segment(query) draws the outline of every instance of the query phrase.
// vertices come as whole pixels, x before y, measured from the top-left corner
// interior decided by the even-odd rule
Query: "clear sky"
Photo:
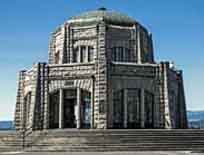
[[[174,61],[176,65],[179,69],[183,69],[185,85],[187,109],[190,110],[204,110],[204,103],[203,99],[204,95],[204,14],[204,0],[1,0],[0,7],[0,65],[1,69],[0,74],[0,120],[13,119],[17,88],[17,74],[19,70],[30,68],[34,62],[47,61],[48,51],[48,42],[50,34],[53,31],[66,20],[73,16],[85,11],[92,10],[102,7],[127,14],[143,24],[153,35],[155,51],[155,56],[157,60],[167,60]]]

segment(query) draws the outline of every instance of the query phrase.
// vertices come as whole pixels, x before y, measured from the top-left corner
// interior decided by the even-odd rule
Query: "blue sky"
[[[100,7],[105,7],[108,9],[125,13],[134,18],[148,28],[149,31],[153,33],[155,53],[155,58],[158,60],[165,60],[174,61],[177,67],[184,70],[184,74],[186,97],[187,106],[188,110],[204,110],[204,103],[203,99],[204,95],[204,25],[204,0],[173,0],[169,1],[161,0],[91,0],[35,0],[31,1],[25,0],[1,0],[0,7],[0,65],[1,69],[0,76],[0,120],[13,119],[13,116],[15,105],[17,86],[17,74],[19,70],[30,68],[34,62],[43,61],[47,61],[48,51],[48,42],[50,34],[53,31],[61,24],[70,17],[85,11],[96,9]]]

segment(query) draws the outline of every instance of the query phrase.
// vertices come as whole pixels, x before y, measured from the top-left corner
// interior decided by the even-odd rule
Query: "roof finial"
[[[104,7],[101,7],[97,10],[104,11],[108,10]]]

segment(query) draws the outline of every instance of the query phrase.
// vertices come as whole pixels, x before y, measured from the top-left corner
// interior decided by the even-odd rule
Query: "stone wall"
[[[186,103],[185,98],[183,77],[182,71],[177,71],[177,75],[178,87],[178,99],[177,97],[178,105],[178,117],[179,115],[177,122],[177,126],[178,128],[182,128],[183,129],[188,128],[187,115]]]
[[[178,92],[179,90],[178,85],[177,74],[175,70],[174,72],[174,70],[170,68],[168,71],[168,86],[169,102],[169,108],[171,120],[172,128],[177,128],[177,122],[179,118],[178,117],[178,106],[179,108],[178,103],[179,105],[177,98],[178,100],[178,94],[179,96]]]
[[[23,115],[24,116],[23,112],[24,102],[23,91],[24,87],[23,82],[25,78],[25,72],[27,71],[23,70],[25,71],[20,71],[19,74],[18,83],[18,87],[16,100],[15,115],[15,119],[14,117],[15,122],[15,126],[16,130],[21,130],[23,128],[23,124],[22,120],[24,120],[23,117],[24,119]]]
[[[95,116],[96,128],[107,128],[107,117],[108,113],[107,108],[108,104],[107,95],[108,90],[107,83],[107,68],[106,49],[106,43],[107,45],[106,36],[106,27],[105,23],[100,23],[97,28],[97,60],[95,64],[96,69],[96,73],[95,77],[96,77],[95,85],[95,89],[94,112]]]

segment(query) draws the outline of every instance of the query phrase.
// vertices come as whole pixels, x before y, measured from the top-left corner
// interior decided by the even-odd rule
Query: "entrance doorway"
[[[60,96],[60,91],[58,90],[55,92],[50,94],[50,102],[49,106],[50,116],[49,120],[50,128],[59,128],[59,122],[62,121],[62,127],[65,128],[78,128],[76,127],[83,128],[91,128],[92,113],[91,108],[91,93],[88,91],[80,89],[74,88],[70,88],[68,89],[63,89],[63,95],[61,99]],[[63,105],[61,108],[60,105],[60,100],[62,100]],[[62,111],[62,118],[59,117],[60,114],[59,111]]]
[[[76,119],[77,113],[76,115],[77,110],[76,112],[77,106],[77,94],[76,89],[71,89],[67,90],[64,90],[64,128],[76,128]]]

